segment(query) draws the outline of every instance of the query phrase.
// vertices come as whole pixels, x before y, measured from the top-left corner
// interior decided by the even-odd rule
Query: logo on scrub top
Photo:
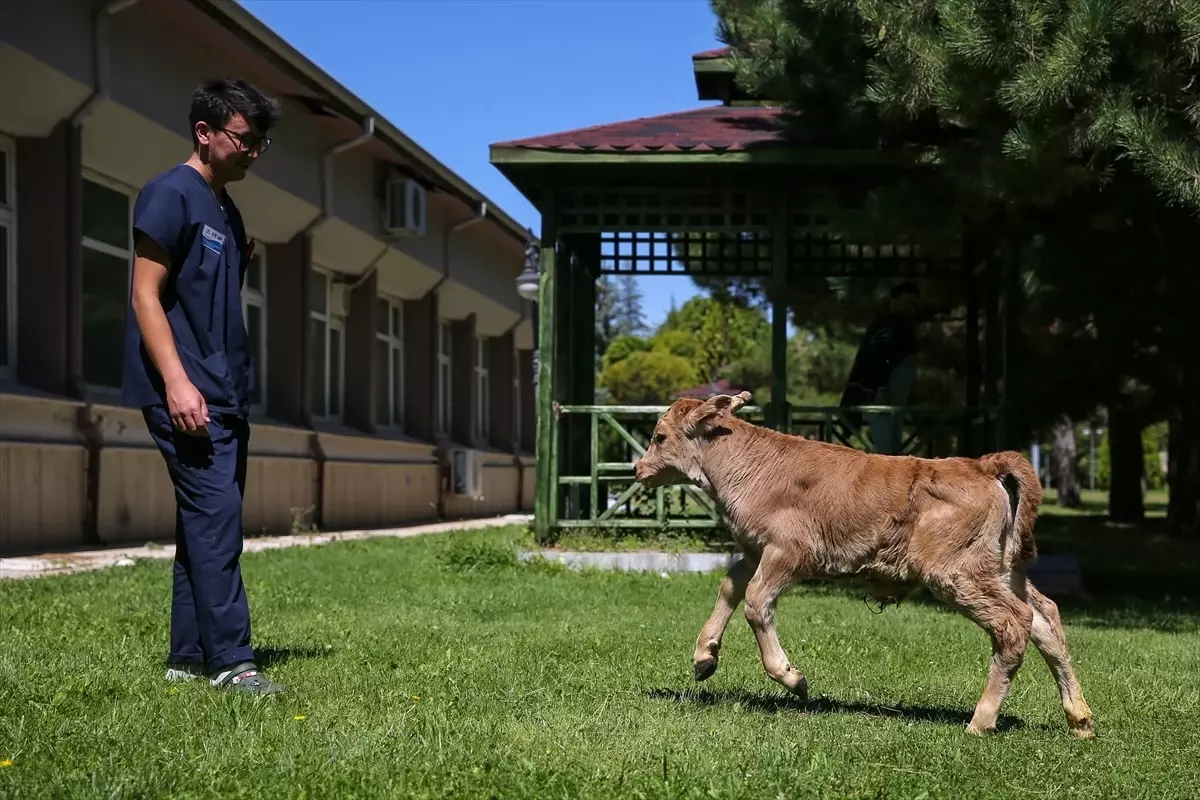
[[[205,224],[202,230],[202,242],[203,246],[218,254],[222,252],[226,236]]]

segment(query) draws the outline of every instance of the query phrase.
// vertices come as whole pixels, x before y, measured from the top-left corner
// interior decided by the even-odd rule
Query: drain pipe
[[[443,237],[443,276],[437,285],[441,284],[450,274],[450,240],[453,235],[469,227],[485,220],[488,212],[488,205],[487,201],[481,201],[473,215],[457,222],[447,228]]]
[[[82,338],[82,255],[76,247],[68,257],[67,304],[68,392],[84,402],[75,411],[76,428],[84,444],[86,464],[85,512],[82,538],[86,545],[101,545],[99,529],[100,467],[104,441],[83,376],[81,344]],[[77,131],[99,105],[109,98],[111,89],[111,60],[110,21],[112,16],[136,4],[139,0],[113,0],[97,10],[93,19],[92,44],[93,87],[90,96],[66,119],[70,127]],[[81,205],[80,187],[76,183],[68,191],[68,208],[75,209],[70,227],[76,235],[75,240],[81,235],[79,216]],[[71,175],[82,169],[82,164],[68,163],[68,169]],[[76,157],[70,156],[67,161],[74,161]]]
[[[391,249],[391,244],[385,244],[383,250],[369,262],[362,275],[351,283],[347,284],[349,291],[354,291],[369,279],[373,273],[377,271],[378,266]]]
[[[312,234],[333,215],[333,160],[336,156],[368,142],[374,137],[376,121],[373,116],[367,116],[362,122],[363,132],[354,138],[332,146],[323,157],[320,176],[320,190],[321,207],[317,214],[301,231],[311,241]],[[324,503],[325,471],[327,456],[320,441],[320,437],[313,424],[310,398],[305,413],[310,431],[309,440],[310,454],[316,465],[315,507],[314,522],[318,530],[324,529]],[[302,358],[301,369],[303,386],[308,387],[312,386],[310,336],[306,335],[301,338]],[[301,285],[305,308],[310,307],[311,299],[308,295],[310,282],[307,275]]]
[[[111,48],[109,23],[112,16],[136,4],[140,0],[113,0],[98,9],[94,17],[92,49],[93,61],[93,86],[92,93],[76,111],[70,115],[69,121],[72,126],[77,127],[92,114],[98,105],[109,97],[111,88],[110,84]]]
[[[333,160],[336,156],[368,142],[374,137],[376,121],[372,115],[363,120],[363,132],[354,138],[332,146],[322,158],[319,193],[321,198],[321,207],[317,214],[301,231],[306,235],[311,235],[333,215],[332,201],[333,197]]]

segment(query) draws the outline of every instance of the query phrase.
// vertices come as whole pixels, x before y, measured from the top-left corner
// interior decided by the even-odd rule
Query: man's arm
[[[138,233],[135,249],[131,296],[132,308],[148,353],[163,378],[167,396],[168,411],[178,430],[195,435],[207,435],[208,410],[203,397],[191,382],[183,368],[176,349],[170,325],[162,305],[161,296],[169,273],[170,261],[168,253],[153,238]]]

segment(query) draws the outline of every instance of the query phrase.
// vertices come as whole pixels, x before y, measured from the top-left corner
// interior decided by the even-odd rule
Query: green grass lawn
[[[167,637],[169,563],[155,562],[90,574],[0,583],[0,797],[462,797],[1195,798],[1200,790],[1200,623],[1188,609],[1164,608],[1148,599],[1065,611],[1068,638],[1099,736],[1082,742],[1068,736],[1050,673],[1032,648],[1004,708],[1000,734],[980,740],[962,730],[983,687],[989,647],[985,634],[964,618],[918,602],[873,615],[859,598],[823,588],[791,592],[780,603],[778,626],[784,647],[808,675],[814,702],[802,708],[763,674],[754,640],[740,611],[730,625],[718,674],[699,687],[690,678],[693,642],[716,597],[716,576],[589,574],[513,563],[511,545],[522,531],[506,529],[403,540],[375,540],[248,555],[244,562],[260,650],[272,676],[290,687],[284,697],[257,699],[218,693],[200,684],[165,684],[159,664]]]

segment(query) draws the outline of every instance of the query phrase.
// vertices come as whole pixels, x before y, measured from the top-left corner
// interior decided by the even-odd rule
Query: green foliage
[[[674,393],[680,389],[697,383],[695,372],[686,359],[662,349],[637,350],[624,358],[609,364],[601,373],[600,384],[608,391],[612,402],[622,404],[645,405],[669,403]]]
[[[697,296],[689,299],[681,308],[671,311],[658,332],[658,336],[670,336],[686,341],[687,354],[681,349],[675,351],[689,358],[700,381],[711,381],[723,374],[731,365],[749,355],[764,336],[769,337],[770,326],[760,309],[741,305],[725,298],[710,296]]]
[[[644,339],[630,335],[621,335],[612,342],[603,355],[601,368],[605,369],[637,352],[645,352],[651,350],[651,344]]]

